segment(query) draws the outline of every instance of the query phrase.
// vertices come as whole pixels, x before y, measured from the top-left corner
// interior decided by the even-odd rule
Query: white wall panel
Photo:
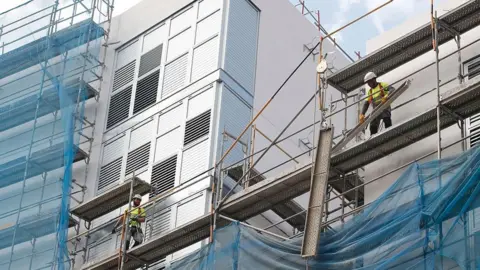
[[[162,99],[166,97],[175,92],[181,88],[184,87],[186,83],[187,71],[188,54],[183,56],[170,63],[165,66],[164,78],[162,90]]]
[[[238,136],[249,122],[251,118],[251,109],[241,100],[226,87],[224,86],[222,90],[221,113],[220,128],[219,133],[223,132],[223,126],[225,130],[234,136]],[[241,144],[237,144],[229,155],[225,158],[224,165],[227,166],[236,162],[244,157],[243,149]],[[248,144],[251,133],[249,129],[241,139],[241,141]],[[225,142],[224,149],[228,149],[233,142],[233,140],[229,140]],[[222,136],[219,134],[219,143],[221,143]]]
[[[207,139],[203,141],[192,147],[191,147],[183,152],[182,164],[181,169],[181,176],[180,183],[182,183],[189,180],[203,171],[207,169],[208,164],[209,150],[208,145],[209,147],[209,140]]]
[[[187,30],[170,39],[169,41],[167,57],[167,62],[171,61],[180,55],[187,52],[192,46],[192,36],[193,32],[191,28]]]
[[[154,125],[154,121],[150,121],[132,130],[130,138],[129,149],[130,150],[136,149],[138,147],[150,141],[154,133],[155,126]]]
[[[219,45],[218,40],[218,36],[211,39],[194,49],[191,81],[193,82],[212,72],[218,68]]]
[[[187,119],[190,119],[206,111],[211,108],[212,108],[213,104],[214,94],[214,89],[212,86],[211,88],[192,98],[188,101],[188,104]]]
[[[88,248],[88,257],[87,261],[90,262],[97,260],[99,260],[112,254],[113,254],[115,247],[115,240],[117,239],[116,235],[112,235],[99,242],[92,245]]]
[[[162,134],[173,129],[174,128],[179,126],[181,122],[185,121],[184,120],[183,111],[184,113],[183,107],[180,105],[160,115],[157,134]]]
[[[221,23],[221,13],[222,12],[218,11],[213,14],[207,17],[201,21],[197,23],[195,42],[197,44],[201,42],[219,32]]]
[[[188,27],[192,24],[194,17],[194,9],[190,7],[186,10],[171,20],[170,29],[170,36],[174,35]]]
[[[157,28],[144,36],[142,52],[144,53],[149,51],[154,48],[160,44],[166,39],[167,35],[167,29],[166,25],[162,25]]]
[[[132,61],[137,57],[138,47],[138,41],[135,41],[126,47],[122,49],[118,52],[116,62],[116,66],[115,70],[116,70],[124,66]]]
[[[229,1],[229,17],[226,41],[225,70],[248,91],[252,93],[254,92],[257,45],[257,41],[259,18],[259,12],[246,0],[236,0],[234,1]]]
[[[168,157],[179,151],[182,145],[181,132],[180,128],[177,128],[157,138],[156,142],[155,153],[154,161],[155,163]]]
[[[199,2],[198,14],[198,18],[200,19],[210,14],[214,11],[220,8],[222,4],[222,0],[204,0]]]
[[[107,164],[119,157],[123,155],[123,147],[125,139],[125,136],[121,136],[121,137],[109,142],[104,146],[102,164],[103,165]]]
[[[182,226],[190,221],[195,219],[201,216],[205,213],[205,196],[202,194],[196,194],[191,197],[178,205],[177,212],[176,227]],[[202,243],[200,242],[190,246],[179,251],[174,253],[173,259],[176,259],[188,254],[200,248]]]

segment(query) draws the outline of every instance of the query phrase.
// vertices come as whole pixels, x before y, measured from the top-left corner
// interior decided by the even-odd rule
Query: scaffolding
[[[329,106],[321,103],[322,118],[307,126],[286,136],[283,135],[304,109],[324,91],[320,84],[318,89],[275,139],[271,139],[268,147],[254,151],[232,164],[224,164],[225,158],[251,127],[258,117],[298,69],[314,52],[321,44],[322,40],[315,45],[272,97],[267,102],[229,148],[222,152],[222,156],[212,168],[198,174],[183,184],[153,198],[143,206],[147,212],[145,240],[143,244],[127,251],[123,249],[116,250],[84,265],[84,269],[135,269],[139,267],[148,267],[161,261],[166,256],[207,238],[213,243],[214,232],[232,221],[250,227],[259,232],[287,241],[288,238],[268,231],[274,224],[265,228],[256,228],[243,222],[248,219],[276,207],[312,190],[314,183],[322,189],[313,193],[323,199],[320,205],[310,205],[308,209],[296,208],[280,222],[288,222],[299,230],[292,238],[300,237],[307,238],[310,248],[315,248],[318,240],[311,244],[312,234],[302,231],[312,225],[313,234],[328,230],[335,231],[335,225],[344,224],[348,219],[373,205],[364,203],[365,186],[372,184],[419,161],[436,154],[439,159],[443,150],[460,145],[466,150],[466,141],[471,137],[465,133],[464,120],[480,112],[480,79],[464,80],[468,75],[464,73],[461,52],[479,42],[480,38],[462,46],[459,36],[480,25],[480,1],[471,0],[439,17],[432,13],[432,24],[427,24],[353,63],[333,74],[324,74],[319,82],[326,81],[343,94],[343,99],[332,101]],[[298,155],[289,155],[284,161],[269,169],[261,172],[256,170],[259,160],[273,147],[281,147],[280,143],[303,131],[315,128],[321,133],[330,130],[321,128],[329,118],[359,104],[364,100],[356,91],[363,85],[363,75],[372,70],[381,76],[422,55],[431,51],[433,46],[435,61],[390,84],[399,86],[400,91],[390,99],[391,103],[414,83],[408,79],[430,67],[436,68],[436,86],[432,89],[426,89],[415,97],[395,105],[394,111],[421,98],[430,93],[436,93],[437,100],[432,108],[394,125],[365,141],[351,142],[362,132],[368,121],[344,132],[339,136],[331,138],[332,150],[325,154],[331,158],[324,159],[325,149],[319,145],[328,145],[329,139],[320,136],[327,143],[316,145]],[[211,211],[183,225],[167,231],[160,231],[152,225],[157,215],[169,210],[173,205],[188,197],[185,189],[198,183],[198,177],[206,174],[213,178],[213,186],[201,186],[198,191],[212,190]],[[373,179],[366,181],[356,172],[363,167],[437,133],[437,149]],[[94,210],[96,203],[78,205],[83,211],[74,212],[81,219],[92,220],[114,209],[118,205],[128,203],[139,179],[134,178],[131,183],[130,197],[124,195],[121,203],[109,204],[113,199],[103,201],[102,211]],[[440,78],[439,66],[442,61],[452,56],[458,59],[458,74],[447,80]],[[461,138],[447,145],[441,145],[441,131],[456,124],[461,128]],[[457,43],[457,50],[443,57],[439,58],[439,46],[453,40]],[[313,181],[316,161],[323,167],[328,160],[327,170],[317,171],[325,176],[320,184]],[[113,220],[104,225],[83,233],[101,242],[101,236],[93,237],[112,224]],[[296,161],[308,155],[314,150],[319,158],[304,162]],[[227,177],[234,178],[236,185],[226,190],[224,182]],[[319,212],[311,214],[324,219],[316,225],[317,218],[308,219],[308,212],[318,208]],[[267,177],[268,173],[282,167],[287,169],[275,176]],[[329,203],[340,199],[340,207],[330,209]],[[345,107],[337,111],[334,104],[344,101]],[[303,218],[304,226],[297,225],[299,216]],[[315,256],[315,249],[313,253],[305,252],[305,257]],[[120,192],[115,188],[106,194]],[[374,118],[376,110],[370,119]],[[122,192],[127,193],[125,187]]]
[[[85,179],[74,179],[74,171],[88,170],[82,162],[88,163],[93,141],[94,123],[88,119],[96,119],[96,110],[92,112],[84,110],[87,103],[97,103],[102,82],[104,51],[102,41],[107,40],[113,5],[110,0],[35,1],[29,0],[0,14],[0,165],[0,174],[2,178],[0,185],[0,200],[4,206],[0,212],[0,269],[73,269],[74,259],[70,254],[67,240],[70,227],[78,234],[80,230],[80,221],[69,214],[70,201],[83,202],[85,189]]]

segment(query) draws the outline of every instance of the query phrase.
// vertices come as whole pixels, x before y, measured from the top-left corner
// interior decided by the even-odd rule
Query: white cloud
[[[424,11],[426,9],[430,6],[430,2],[422,0],[396,0],[377,11],[371,15],[371,19],[377,31],[381,33],[385,31],[385,25],[389,23],[397,23],[411,16],[420,11]],[[365,5],[368,10],[372,10],[377,7],[385,3],[385,0],[366,0]]]

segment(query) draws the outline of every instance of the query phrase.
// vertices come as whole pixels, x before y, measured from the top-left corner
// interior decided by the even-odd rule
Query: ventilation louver
[[[185,129],[184,145],[186,145],[204,136],[209,134],[210,121],[210,117],[211,111],[209,110],[187,121]]]
[[[154,192],[150,193],[150,198],[162,193],[174,187],[175,183],[175,179],[177,159],[177,154],[153,166],[152,172],[151,183]]]

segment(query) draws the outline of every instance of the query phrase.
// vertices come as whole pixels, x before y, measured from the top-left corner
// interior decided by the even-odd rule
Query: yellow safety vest
[[[131,220],[131,218],[135,217],[140,218],[140,217],[144,217],[146,216],[146,212],[144,208],[134,208],[130,213],[130,225],[132,227],[139,227],[140,225],[141,224],[137,221],[135,221]]]
[[[366,99],[366,101],[370,103],[371,104],[378,105],[381,101],[382,98],[388,96],[388,84],[386,83],[379,83],[375,88],[371,89],[368,91],[368,95]]]

